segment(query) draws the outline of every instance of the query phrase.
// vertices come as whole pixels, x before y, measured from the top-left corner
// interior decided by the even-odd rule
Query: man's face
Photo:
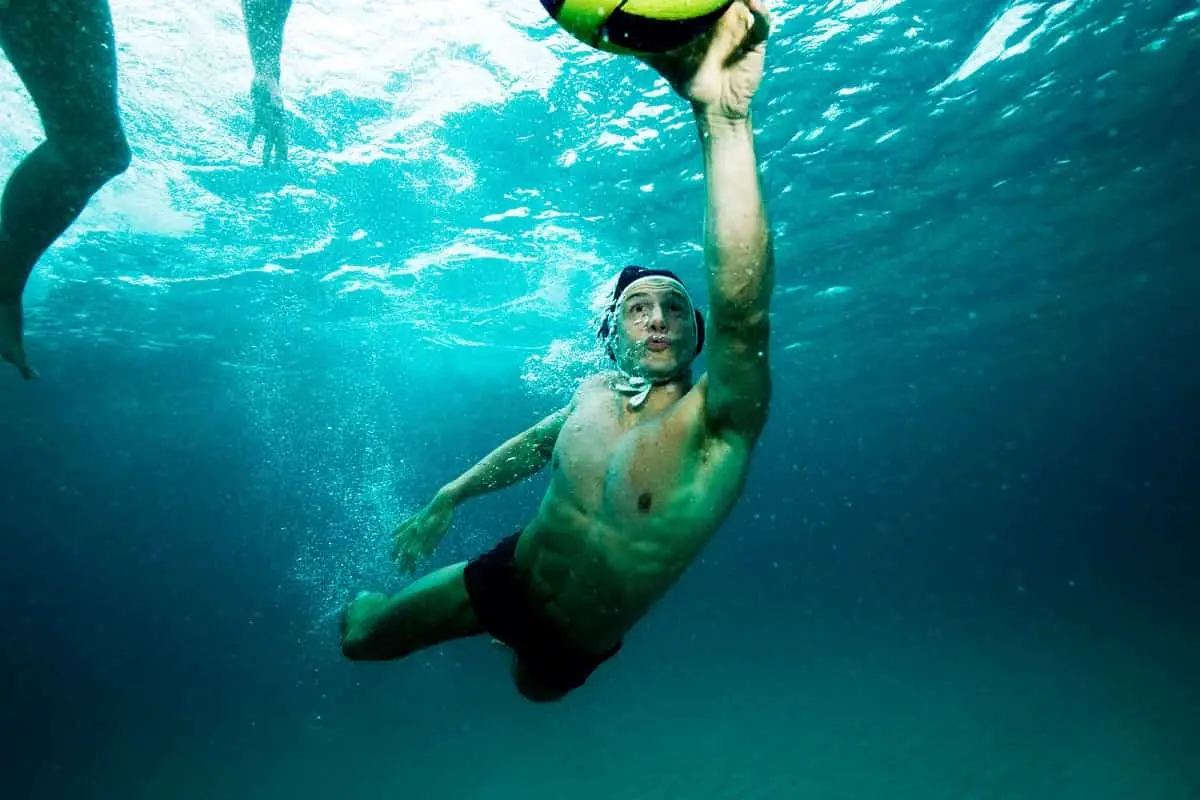
[[[616,315],[620,335],[615,349],[619,366],[626,372],[653,380],[673,377],[694,359],[697,342],[696,323],[691,303],[674,282],[666,279],[649,278],[640,281],[622,296]]]

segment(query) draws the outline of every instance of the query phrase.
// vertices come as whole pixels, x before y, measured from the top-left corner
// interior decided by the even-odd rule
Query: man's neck
[[[675,377],[661,380],[628,376],[618,372],[613,374],[612,387],[619,397],[623,398],[626,410],[633,413],[656,412],[665,409],[683,397],[691,388],[693,384],[691,370],[687,369]],[[645,382],[649,382],[648,390],[643,397],[637,389],[647,387]]]

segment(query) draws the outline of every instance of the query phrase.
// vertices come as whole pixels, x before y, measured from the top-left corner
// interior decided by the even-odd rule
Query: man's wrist
[[[278,86],[281,76],[281,67],[279,61],[277,60],[273,62],[265,61],[262,63],[255,63],[254,68],[254,81],[272,85]]]
[[[435,502],[443,502],[448,503],[452,506],[457,506],[461,497],[461,492],[457,481],[452,481],[439,489],[436,493],[435,498]]]
[[[697,124],[701,135],[705,137],[720,136],[742,136],[752,132],[751,120],[749,114],[734,116],[700,107],[694,107],[694,112]]]

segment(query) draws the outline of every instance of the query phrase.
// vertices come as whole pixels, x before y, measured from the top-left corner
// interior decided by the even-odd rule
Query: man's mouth
[[[670,341],[668,337],[661,335],[650,335],[647,340],[647,349],[654,351],[661,351],[669,349],[670,345]]]

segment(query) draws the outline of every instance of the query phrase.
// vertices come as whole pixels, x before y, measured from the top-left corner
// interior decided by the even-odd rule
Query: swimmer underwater
[[[619,651],[624,635],[679,580],[741,496],[751,455],[767,420],[771,381],[768,363],[769,302],[774,280],[773,252],[759,181],[750,115],[751,101],[762,79],[768,20],[759,0],[736,0],[717,23],[710,37],[669,56],[645,57],[693,107],[703,153],[707,194],[705,254],[710,304],[707,332],[685,286],[670,272],[629,266],[619,274],[600,334],[617,370],[585,379],[567,406],[504,443],[465,473],[443,487],[423,510],[397,528],[393,556],[405,572],[432,552],[449,527],[457,504],[512,485],[551,465],[550,484],[532,521],[488,552],[421,577],[393,596],[363,591],[341,616],[341,652],[351,660],[393,660],[456,638],[487,634],[511,648],[516,689],[530,701],[556,701],[584,684],[593,671]],[[709,370],[693,383],[692,363],[707,342]]]

